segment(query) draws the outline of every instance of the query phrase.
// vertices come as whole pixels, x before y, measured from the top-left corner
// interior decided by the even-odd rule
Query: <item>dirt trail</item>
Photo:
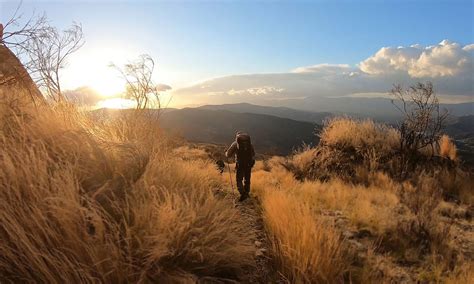
[[[255,237],[253,241],[256,248],[256,252],[255,256],[256,266],[245,270],[239,277],[238,283],[286,283],[281,275],[276,271],[271,254],[271,244],[266,233],[260,205],[258,201],[255,197],[251,197],[242,202],[237,201],[239,194],[235,192],[221,192],[225,199],[229,200],[239,211],[241,213],[241,217],[255,230]]]

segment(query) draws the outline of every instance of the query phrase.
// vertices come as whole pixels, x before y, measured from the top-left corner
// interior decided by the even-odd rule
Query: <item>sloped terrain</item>
[[[322,124],[326,118],[332,117],[332,114],[327,112],[315,112],[303,111],[289,108],[285,107],[274,107],[255,105],[247,103],[241,103],[239,104],[208,105],[200,106],[199,109],[216,110],[225,110],[240,113],[246,113],[261,114],[270,115],[283,118],[293,119],[293,120],[310,122],[311,123]]]
[[[313,145],[318,143],[317,137],[313,134],[315,130],[316,125],[312,123],[298,121],[266,115],[245,113],[247,114],[224,111],[196,109],[182,109],[162,114],[160,121],[160,125],[171,132],[180,135],[190,141],[195,142],[203,142],[229,145],[232,141],[236,131],[241,130],[248,132],[251,136],[257,152],[262,152],[283,155],[288,154],[305,143]]]

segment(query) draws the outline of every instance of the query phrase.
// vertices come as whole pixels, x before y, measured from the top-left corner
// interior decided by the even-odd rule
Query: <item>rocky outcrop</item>
[[[0,24],[0,98],[4,98],[14,95],[22,94],[32,99],[34,103],[45,100],[34,82],[20,61],[11,50],[9,50],[1,40],[1,36],[3,33],[3,28]]]

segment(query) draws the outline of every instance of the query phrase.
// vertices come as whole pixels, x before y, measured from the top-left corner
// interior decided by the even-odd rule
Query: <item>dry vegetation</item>
[[[243,272],[255,266],[254,228],[248,224],[230,201],[215,192],[229,191],[227,172],[220,176],[211,158],[219,155],[179,142],[162,133],[150,116],[141,116],[139,110],[114,119],[94,120],[70,105],[39,106],[23,103],[20,94],[15,94],[13,103],[10,96],[3,96],[0,112],[0,241],[0,277],[7,282],[95,282],[112,283],[135,282],[184,282],[238,280]],[[419,163],[408,176],[400,177],[399,132],[394,128],[367,120],[359,121],[348,118],[336,118],[327,122],[321,134],[321,143],[315,148],[305,147],[290,157],[274,157],[257,163],[253,172],[252,193],[260,203],[276,269],[289,283],[356,283],[407,282],[470,283],[473,277],[472,175],[461,168],[453,141],[446,136],[441,137],[434,156],[424,148],[417,152]]]
[[[273,238],[274,252],[281,269],[291,283],[352,281],[361,283],[400,282],[439,282],[472,283],[472,259],[474,252],[472,214],[472,175],[462,170],[458,163],[455,146],[447,136],[442,136],[435,156],[430,156],[426,151],[420,150],[419,164],[407,178],[402,179],[398,176],[400,164],[398,150],[400,137],[396,129],[367,120],[359,121],[342,117],[328,121],[321,134],[321,143],[315,148],[306,147],[289,158],[275,158],[258,164],[254,173],[253,190],[261,201],[268,231]]]
[[[7,101],[10,97],[18,100],[20,94],[3,97],[0,115],[0,220],[0,274],[2,281],[57,283],[99,282],[109,283],[170,281],[193,282],[199,279],[236,279],[239,272],[246,267],[254,265],[254,247],[251,238],[254,231],[241,220],[238,211],[223,200],[215,197],[214,191],[222,186],[221,178],[209,161],[199,160],[189,161],[172,154],[173,142],[151,124],[142,122],[140,116],[114,120],[99,124],[67,105],[16,108],[12,110]]]

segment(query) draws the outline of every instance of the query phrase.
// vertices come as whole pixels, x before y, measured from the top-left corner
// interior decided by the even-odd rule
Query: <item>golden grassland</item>
[[[380,165],[381,157],[396,150],[399,140],[396,129],[365,120],[358,121],[347,118],[335,118],[327,123],[322,132],[320,145],[314,148],[306,147],[289,158],[277,157],[257,164],[254,172],[252,190],[261,199],[267,229],[273,240],[274,252],[281,270],[292,283],[329,283],[349,281],[364,283],[433,282],[470,283],[474,280],[472,259],[473,241],[472,223],[468,211],[472,210],[473,182],[472,176],[458,168],[455,146],[447,136],[442,136],[438,152],[453,167],[433,166],[421,165],[419,173],[406,180],[397,180],[393,165],[396,161],[387,161]],[[459,227],[451,224],[460,220],[471,227],[457,236]],[[461,205],[443,201],[443,195],[454,194]],[[346,159],[348,154],[356,157],[360,153],[361,160]],[[460,247],[460,238],[468,247],[465,252]],[[443,218],[457,214],[459,218],[455,220]]]
[[[158,123],[145,116],[134,114],[98,122],[69,105],[54,106],[22,107],[21,101],[2,103],[0,113],[0,275],[4,281],[57,283],[86,282],[121,283],[128,282],[193,283],[201,279],[239,279],[239,275],[255,265],[254,229],[245,222],[237,209],[215,191],[229,191],[229,176],[219,174],[207,152],[178,143],[158,128]],[[307,147],[289,157],[277,157],[257,162],[253,172],[252,194],[260,203],[276,269],[290,283],[372,283],[414,281],[444,283],[468,283],[473,279],[472,230],[460,229],[462,224],[473,226],[469,214],[473,199],[472,176],[460,168],[454,144],[446,135],[439,142],[436,164],[422,165],[407,179],[398,178],[396,153],[400,138],[396,129],[367,120],[361,121],[337,117],[326,124],[321,134],[321,144],[313,148]],[[449,202],[454,197],[458,203]]]
[[[11,109],[5,106],[1,110],[0,151],[0,275],[3,280],[17,282],[27,281],[53,283],[101,282],[110,283],[162,281],[194,282],[199,277],[231,278],[246,266],[253,266],[254,247],[251,239],[253,229],[243,223],[237,210],[214,195],[213,190],[222,186],[221,178],[210,162],[201,160],[186,161],[172,153],[173,142],[154,126],[138,116],[97,124],[74,108],[66,106]]]

